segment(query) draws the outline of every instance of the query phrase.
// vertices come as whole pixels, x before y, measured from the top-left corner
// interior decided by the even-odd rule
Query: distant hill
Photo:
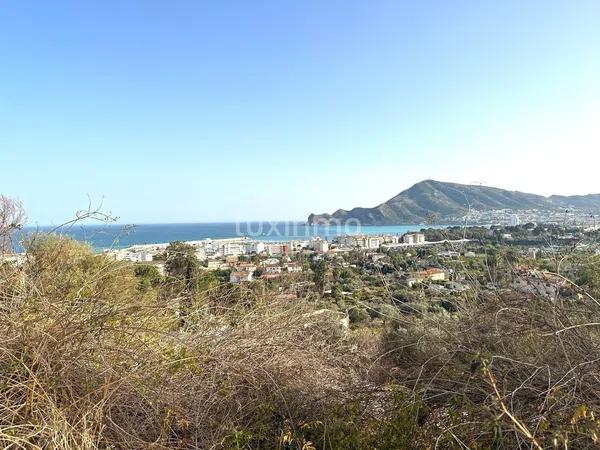
[[[483,211],[506,209],[519,210],[529,210],[534,209],[550,211],[567,208],[587,209],[596,211],[600,210],[600,194],[580,196],[544,196],[477,185],[468,185],[426,180],[416,184],[387,201],[373,208],[355,208],[349,211],[341,209],[331,214],[311,214],[308,219],[309,223],[336,221],[357,220],[363,225],[390,225],[416,223],[421,223],[435,216],[437,220],[452,218],[456,219],[466,215],[469,209]]]

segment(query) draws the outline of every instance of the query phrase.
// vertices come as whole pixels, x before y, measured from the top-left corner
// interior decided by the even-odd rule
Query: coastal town
[[[521,224],[513,219],[513,225],[492,227],[453,227],[400,234],[361,235],[344,235],[325,239],[318,237],[304,240],[268,241],[242,237],[223,239],[207,239],[182,243],[197,261],[201,271],[218,273],[222,280],[233,285],[251,284],[259,281],[279,285],[282,292],[304,294],[320,284],[319,290],[322,297],[354,299],[358,296],[382,297],[382,285],[400,292],[399,296],[409,300],[407,304],[421,302],[427,297],[427,304],[444,304],[448,295],[463,295],[471,289],[497,290],[501,284],[498,280],[489,279],[488,272],[490,264],[496,264],[499,256],[513,262],[510,288],[518,292],[547,294],[551,298],[564,283],[551,275],[553,268],[550,261],[566,252],[583,252],[599,255],[600,251],[593,238],[599,231],[594,227],[565,227],[549,224]],[[170,251],[171,244],[158,244],[136,245],[128,248],[104,250],[105,254],[119,261],[129,261],[139,265],[153,266],[161,276],[166,276],[165,264],[176,252]],[[320,263],[326,269],[320,283],[314,279]],[[379,306],[371,305],[365,308],[375,310]],[[472,273],[480,273],[480,277],[473,277]]]
[[[184,243],[193,248],[197,259],[205,270],[230,270],[230,283],[251,282],[257,272],[262,279],[270,279],[286,273],[299,273],[305,269],[298,259],[299,254],[306,260],[326,259],[334,261],[342,258],[343,255],[353,251],[360,251],[375,261],[385,256],[383,252],[387,249],[404,249],[445,244],[459,245],[469,241],[465,239],[436,241],[426,241],[424,233],[407,233],[403,235],[347,235],[334,238],[330,241],[317,237],[308,240],[274,241],[264,241],[241,237],[225,239],[208,239]],[[104,253],[119,261],[126,260],[131,262],[153,264],[163,275],[165,255],[169,244],[156,244],[136,245],[125,249],[105,250]],[[445,280],[445,272],[434,269],[429,269],[415,274],[416,279],[427,278],[434,280]]]
[[[494,209],[484,210],[470,209],[468,215],[454,216],[446,218],[446,223],[457,224],[463,224],[473,226],[484,226],[490,224],[512,226],[516,226],[522,223],[541,223],[568,226],[576,226],[591,227],[595,226],[599,223],[597,210],[591,211],[589,209],[572,207],[566,208],[556,207],[552,209]]]
[[[566,226],[547,223],[521,222],[520,216],[513,214],[504,219],[504,225],[486,226],[424,228],[420,231],[392,234],[347,234],[324,238],[317,236],[304,239],[278,240],[264,240],[245,236],[220,239],[205,239],[185,242],[142,244],[120,249],[110,248],[99,251],[112,260],[132,263],[137,267],[148,267],[160,277],[169,277],[168,263],[170,259],[177,258],[182,251],[193,258],[199,271],[218,274],[220,281],[234,285],[252,284],[259,281],[282,286],[282,291],[302,293],[312,289],[318,291],[321,296],[357,297],[357,285],[378,288],[370,291],[370,295],[381,296],[380,288],[387,283],[388,288],[408,290],[402,296],[414,298],[414,292],[427,292],[428,299],[450,294],[462,294],[470,289],[496,290],[499,284],[489,279],[489,264],[500,255],[514,262],[511,288],[516,291],[531,290],[542,292],[556,290],[556,279],[549,274],[555,270],[552,261],[563,257],[566,253],[600,255],[600,248],[597,243],[598,226]],[[3,262],[19,265],[25,263],[26,253],[9,253],[2,256]],[[318,263],[326,267],[320,283],[315,281]],[[467,277],[477,269],[481,275],[479,280]],[[348,283],[348,279],[359,279],[360,283]],[[336,278],[340,271],[344,273],[344,279]]]

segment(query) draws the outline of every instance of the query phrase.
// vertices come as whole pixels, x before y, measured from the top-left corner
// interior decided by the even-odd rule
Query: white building
[[[356,247],[357,245],[355,236],[342,236],[338,238],[337,237],[337,241],[341,247]]]
[[[245,245],[240,242],[225,242],[222,247],[221,252],[223,256],[236,256],[245,254]]]
[[[249,242],[245,242],[245,253],[248,254],[252,254],[254,253],[259,254],[265,251],[265,246],[264,242],[258,241],[253,241]]]
[[[509,222],[510,226],[516,226],[520,225],[520,219],[518,215],[516,214],[512,214],[510,217]]]
[[[207,257],[206,250],[204,247],[197,247],[195,254],[197,259],[201,261],[207,260],[206,259]]]
[[[307,241],[293,240],[289,242],[290,250],[290,252],[293,253],[301,251],[302,249],[307,247]]]
[[[384,238],[379,236],[368,236],[366,239],[366,248],[373,249],[378,249],[384,242]]]
[[[282,271],[282,267],[277,264],[278,265],[271,265],[265,266],[265,273],[270,274],[280,274]]]
[[[285,263],[284,266],[288,272],[302,272],[303,270],[302,265],[298,263],[292,262],[290,263]]]
[[[386,238],[384,236],[372,235],[374,236],[361,235],[357,236],[344,236],[338,239],[341,246],[346,247],[356,247],[364,249],[378,249],[382,244],[386,242]],[[397,236],[396,241],[397,243]]]
[[[122,253],[120,258],[117,258],[117,260],[121,260],[125,259],[131,262],[152,262],[154,256],[150,252],[142,251],[136,251],[132,252]]]
[[[329,246],[328,242],[320,238],[315,238],[310,241],[309,245],[315,252],[320,253],[327,253],[329,250]]]
[[[425,235],[421,233],[411,233],[409,234],[405,234],[403,237],[403,242],[407,244],[421,244],[425,243]]]
[[[151,262],[153,261],[153,257],[152,253],[148,252],[141,252],[140,257],[140,262]]]

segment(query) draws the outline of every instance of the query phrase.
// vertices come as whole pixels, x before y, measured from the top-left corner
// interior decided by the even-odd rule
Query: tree
[[[158,286],[162,280],[162,277],[157,267],[149,264],[141,264],[135,266],[134,271],[135,276],[139,279],[138,289],[142,292],[147,292],[151,288]]]
[[[177,293],[180,297],[180,309],[179,313],[181,318],[180,325],[183,326],[186,324],[186,317],[189,313],[192,307],[192,296],[195,290],[199,267],[199,262],[195,254],[195,247],[180,241],[175,241],[170,243],[165,252],[166,254],[165,269],[167,276],[169,286],[176,289]]]
[[[24,209],[20,201],[0,194],[0,254],[12,251],[12,236],[14,231],[21,229],[25,221],[26,217]]]
[[[191,275],[195,274],[199,265],[195,253],[195,247],[180,241],[175,241],[170,243],[166,250],[165,270],[167,275],[174,278],[182,279],[189,283],[191,279]]]
[[[311,269],[313,272],[313,280],[315,284],[316,291],[321,295],[323,295],[326,278],[327,269],[327,263],[322,258],[318,260],[314,260],[311,264]]]

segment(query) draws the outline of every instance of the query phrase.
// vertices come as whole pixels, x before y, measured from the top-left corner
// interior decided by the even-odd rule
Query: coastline
[[[57,230],[59,233],[67,235],[78,241],[89,243],[96,251],[126,249],[132,247],[143,249],[165,246],[170,242],[177,241],[196,243],[211,241],[242,239],[246,238],[267,243],[307,240],[318,237],[325,240],[330,240],[338,236],[351,235],[401,235],[408,232],[416,232],[426,227],[443,228],[448,225],[407,224],[388,226],[313,226],[299,222],[287,222],[204,223],[123,225],[119,224],[85,224]],[[16,237],[18,241],[30,233],[50,231],[51,227],[29,227],[23,229]]]

